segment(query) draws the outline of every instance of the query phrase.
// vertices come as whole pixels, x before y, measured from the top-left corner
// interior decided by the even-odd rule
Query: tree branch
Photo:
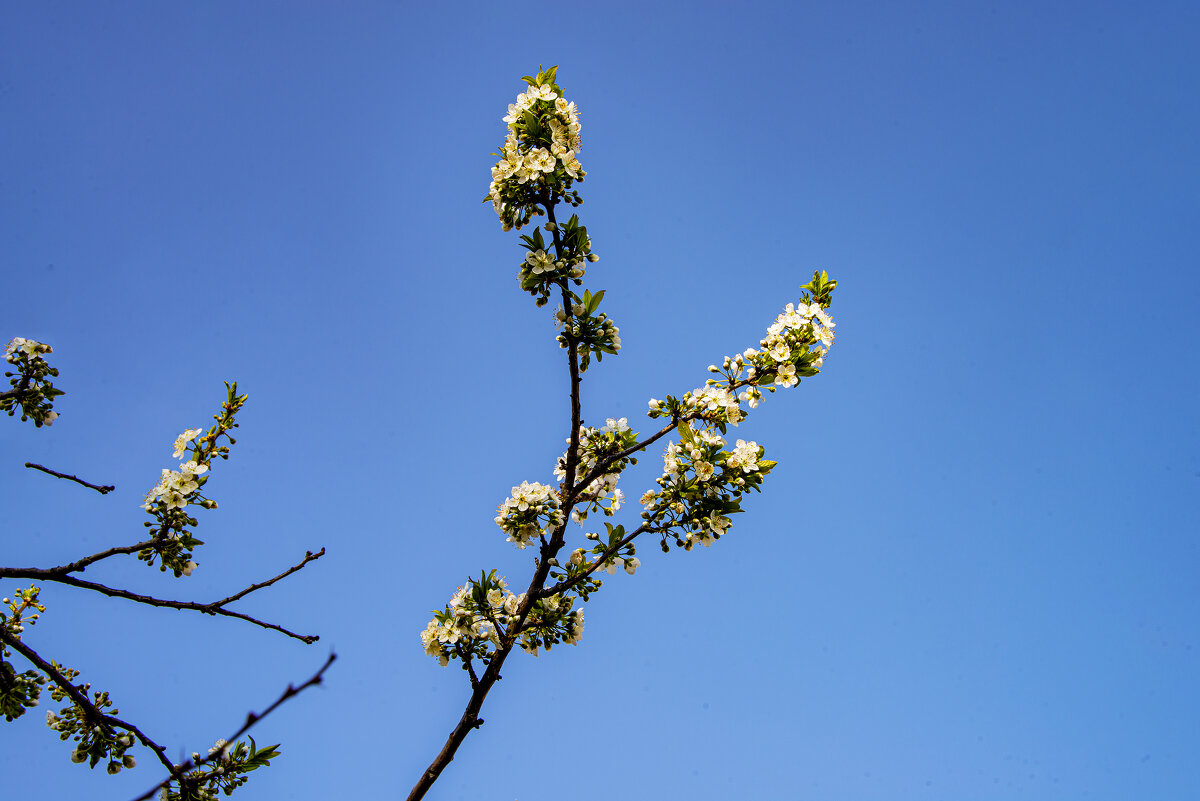
[[[115,486],[109,485],[96,485],[72,475],[64,474],[37,464],[27,462],[23,465],[27,468],[39,470],[53,476],[64,479],[70,480],[97,491],[103,495],[115,490]]]
[[[594,481],[607,473],[607,467],[621,459],[641,451],[678,427],[681,422],[695,418],[694,413],[676,420],[650,437],[622,451],[599,460],[596,465],[576,486],[568,497],[568,505],[573,506],[575,502],[581,499],[581,494]]]
[[[34,389],[18,388],[1,392],[0,393],[0,401],[12,398],[19,399],[27,395],[34,394],[38,391]],[[22,383],[28,383],[27,379],[26,381]]]
[[[81,559],[72,563],[52,568],[8,568],[0,567],[0,578],[32,578],[44,580],[56,580],[56,577],[63,576],[73,572],[82,571],[89,565],[112,556],[121,554],[134,553],[156,544],[154,539],[131,545],[115,547]]]
[[[253,592],[271,585],[298,571],[310,562],[318,559],[325,555],[325,550],[323,546],[316,554],[307,551],[303,560],[275,577],[263,582],[251,586],[229,597],[209,605],[215,608],[221,607]]]
[[[569,579],[560,582],[550,587],[539,590],[536,595],[536,600],[553,596],[570,589],[594,573],[599,569],[624,546],[633,541],[636,537],[650,529],[648,522],[643,524],[606,550],[596,558],[588,570]]]
[[[90,701],[82,690],[73,684],[35,651],[0,627],[0,639],[5,645],[14,649],[45,674],[69,697],[76,706],[84,710],[86,717],[95,724],[105,723],[112,727],[119,727],[135,735],[142,744],[152,750],[169,771],[174,767],[166,756],[164,748],[153,741],[135,726],[113,716],[103,713]]]
[[[323,683],[323,675],[337,658],[335,653],[331,653],[321,668],[305,682],[297,687],[289,684],[279,698],[261,713],[248,712],[245,723],[226,740],[230,743],[234,743],[251,728],[285,702],[308,688]],[[168,764],[170,776],[132,801],[146,801],[161,789],[184,775],[187,771],[202,767],[222,755],[219,749],[213,753],[194,762],[188,760],[177,766]]]
[[[288,636],[310,644],[320,639],[318,635],[300,635],[278,625],[266,622],[245,614],[226,609],[224,606],[253,592],[271,585],[304,567],[308,563],[322,557],[326,551],[322,548],[318,553],[307,552],[303,560],[272,579],[254,585],[224,599],[206,604],[187,601],[177,601],[142,595],[125,590],[87,581],[59,572],[58,568],[51,570],[0,568],[0,578],[27,578],[58,583],[94,591],[113,597],[117,597],[153,606],[196,611],[206,614],[238,618],[262,627],[280,632]]]
[[[577,344],[572,336],[566,335],[571,383],[571,428],[565,466],[566,474],[560,496],[563,500],[563,522],[551,534],[549,542],[543,541],[538,566],[526,592],[524,601],[517,609],[518,620],[515,625],[510,625],[507,636],[502,637],[484,673],[473,685],[473,692],[461,717],[441,750],[411,790],[407,801],[418,801],[424,797],[448,764],[452,761],[459,747],[469,732],[481,726],[484,721],[477,716],[490,690],[500,678],[500,670],[511,651],[534,603],[535,597],[546,581],[551,566],[549,560],[562,548],[575,488],[573,481],[578,455],[579,429],[581,418],[579,365]],[[554,215],[554,198],[548,191],[543,201],[549,221],[555,223],[553,234],[556,256],[562,258],[561,241]],[[560,283],[565,311],[570,311],[570,296],[565,278]]]

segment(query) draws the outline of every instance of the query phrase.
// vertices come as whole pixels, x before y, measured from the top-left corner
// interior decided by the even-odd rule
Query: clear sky
[[[1,564],[51,566],[142,537],[141,503],[183,429],[206,424],[232,378],[250,395],[232,460],[214,466],[196,574],[176,581],[134,561],[94,566],[86,578],[207,602],[274,574],[323,545],[329,555],[239,608],[323,639],[310,647],[235,621],[143,607],[48,585],[46,614],[26,641],[112,692],[120,711],[177,754],[205,748],[337,651],[326,687],[293,701],[255,731],[260,743],[282,742],[283,756],[234,797],[244,799],[401,798],[450,732],[469,693],[464,674],[422,654],[418,633],[468,575],[490,567],[521,584],[532,569],[491,520],[514,483],[548,480],[568,429],[567,378],[548,309],[536,309],[514,280],[523,251],[481,200],[521,75],[551,64],[583,115],[584,218],[601,259],[589,275],[621,329],[624,351],[586,374],[583,412],[590,423],[621,415],[647,430],[646,399],[699,387],[707,364],[752,345],[817,267],[840,281],[832,310],[840,334],[822,375],[768,401],[736,434],[762,443],[779,466],[716,547],[664,555],[647,542],[637,576],[616,575],[589,604],[582,644],[511,659],[473,732],[430,799],[1126,799],[1194,796],[1200,731],[1200,427],[1197,418],[1200,7],[1193,3],[419,3],[7,3],[0,12],[0,211],[4,294],[1,334],[51,342],[65,395],[53,429],[0,425]],[[77,766],[43,722],[38,712],[0,729],[5,797],[128,799],[159,779],[151,759],[113,779]],[[21,467],[27,459],[119,488],[105,497]],[[661,467],[657,447],[622,485],[636,499]]]

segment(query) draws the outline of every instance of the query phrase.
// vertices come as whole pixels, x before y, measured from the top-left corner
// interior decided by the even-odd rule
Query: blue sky
[[[521,76],[551,63],[583,115],[584,219],[601,260],[588,275],[620,327],[624,351],[586,374],[583,413],[591,423],[622,415],[646,429],[645,400],[700,386],[708,364],[751,345],[816,268],[837,277],[838,340],[821,376],[770,399],[739,431],[781,463],[728,535],[711,549],[663,555],[647,542],[637,576],[615,576],[589,604],[583,643],[535,658],[514,655],[472,734],[429,798],[1116,799],[1194,794],[1200,714],[1200,432],[1196,416],[1198,107],[1200,10],[1190,3],[569,4],[565,5],[244,3],[10,3],[0,13],[5,300],[1,334],[51,342],[65,395],[54,427],[0,426],[4,564],[48,566],[141,537],[140,498],[171,460],[175,435],[209,420],[232,378],[250,395],[233,459],[214,467],[196,574],[178,582],[134,562],[94,566],[86,577],[181,599],[212,600],[276,573],[322,545],[329,555],[239,608],[323,639],[307,647],[249,626],[45,587],[46,614],[26,641],[111,692],[122,712],[175,753],[202,750],[338,651],[326,687],[291,702],[257,730],[259,742],[282,742],[283,756],[237,798],[401,797],[444,742],[468,695],[465,676],[423,655],[417,633],[468,574],[495,567],[517,585],[532,569],[492,522],[496,507],[520,481],[547,481],[569,424],[566,374],[548,311],[536,309],[514,280],[522,252],[481,199]],[[112,779],[75,766],[37,714],[2,730],[7,794],[128,799],[159,779],[151,762]],[[119,487],[105,498],[21,467],[28,460]],[[622,483],[635,499],[659,470],[656,448]]]

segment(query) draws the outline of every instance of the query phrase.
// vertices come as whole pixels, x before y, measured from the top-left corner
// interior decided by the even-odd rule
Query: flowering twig
[[[535,593],[535,599],[554,596],[572,588],[579,584],[601,568],[605,567],[609,559],[617,554],[640,535],[651,529],[650,525],[644,523],[609,547],[595,559],[589,568],[584,571],[547,588],[542,589]]]
[[[145,746],[151,749],[168,770],[173,769],[173,765],[166,756],[165,749],[152,740],[137,727],[114,716],[103,713],[89,700],[84,692],[74,685],[53,666],[15,636],[0,626],[0,641],[20,654],[41,671],[70,698],[73,703],[82,710],[89,720],[96,724],[104,723],[112,727],[124,729],[132,734]]]
[[[111,485],[96,485],[72,475],[64,474],[34,463],[26,462],[24,467],[35,469],[56,477],[73,481],[81,485],[95,490],[102,494],[106,494],[115,490],[115,486]]]
[[[724,534],[745,493],[757,489],[776,463],[764,458],[764,447],[740,439],[726,451],[725,428],[746,419],[741,400],[756,408],[764,395],[818,373],[833,338],[834,324],[825,312],[835,283],[821,271],[768,330],[760,352],[752,348],[707,368],[724,379],[709,378],[702,388],[662,401],[651,399],[648,416],[670,421],[641,442],[624,418],[608,420],[604,428],[582,425],[580,382],[592,359],[620,351],[619,328],[599,307],[605,291],[580,290],[588,262],[598,261],[586,229],[575,214],[564,224],[556,219],[556,205],[563,200],[577,207],[583,200],[571,187],[586,176],[575,154],[579,147],[579,113],[555,82],[556,67],[523,78],[528,85],[504,117],[508,132],[485,200],[493,204],[504,230],[519,229],[541,215],[547,220],[521,239],[528,253],[519,269],[520,286],[542,306],[559,293],[562,305],[553,315],[563,330],[556,339],[567,352],[570,402],[570,430],[565,451],[554,470],[558,486],[524,481],[500,506],[495,521],[519,549],[538,543],[534,573],[525,592],[517,597],[493,571],[467,581],[420,634],[426,653],[445,665],[458,658],[470,676],[472,692],[463,713],[442,748],[409,793],[409,801],[421,800],[453,758],[468,733],[482,724],[479,713],[505,662],[517,645],[534,655],[559,643],[578,644],[583,628],[583,611],[573,607],[603,585],[594,575],[602,567],[612,574],[621,564],[630,575],[640,566],[633,540],[651,530],[685,550],[698,542],[709,546]],[[593,561],[587,562],[584,548],[576,548],[565,565],[559,563],[570,519],[581,523],[595,510],[612,517],[625,499],[617,478],[647,447],[677,430],[680,442],[667,445],[659,488],[641,496],[643,522],[632,531],[606,523],[607,539],[591,531]],[[472,661],[476,656],[487,668],[477,678]]]
[[[308,688],[322,683],[324,674],[337,658],[336,653],[330,653],[329,657],[318,671],[300,686],[289,685],[277,699],[261,713],[249,712],[243,725],[227,739],[227,742],[235,742],[255,725],[284,703]],[[181,765],[168,765],[170,776],[132,801],[145,801],[172,782],[178,780],[187,772],[203,766],[222,757],[222,749],[216,749],[206,757],[194,760],[185,760]]]

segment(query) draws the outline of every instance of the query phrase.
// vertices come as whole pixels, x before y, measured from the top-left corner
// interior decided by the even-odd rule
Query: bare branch
[[[226,740],[231,743],[235,742],[251,728],[285,702],[309,687],[323,683],[323,675],[337,658],[335,653],[330,653],[329,657],[320,669],[306,681],[297,687],[289,684],[280,697],[261,713],[248,712],[245,723]],[[194,762],[188,760],[177,766],[169,766],[170,776],[132,801],[145,801],[171,782],[177,780],[188,771],[201,767],[220,757],[222,751],[218,750],[213,753]]]
[[[64,474],[34,463],[27,462],[23,465],[27,468],[36,469],[56,477],[73,481],[84,486],[95,490],[102,494],[106,494],[115,490],[115,486],[111,485],[96,485],[72,475]]]
[[[302,561],[271,579],[251,586],[229,597],[209,605],[214,608],[222,607],[255,591],[269,586],[298,571],[310,562],[318,559],[325,555],[325,549],[323,546],[318,553],[307,552]]]
[[[288,636],[310,644],[320,639],[318,635],[300,635],[278,625],[260,620],[252,616],[226,609],[225,605],[244,597],[250,593],[271,585],[302,568],[310,562],[320,558],[325,552],[323,547],[318,553],[307,552],[302,561],[275,577],[250,587],[224,599],[206,604],[196,602],[171,600],[138,594],[130,591],[80,579],[60,572],[58,568],[51,570],[0,568],[0,578],[27,578],[64,584],[94,591],[113,597],[117,597],[153,606],[196,611],[212,615],[238,618],[262,627],[280,632]]]
[[[30,578],[53,581],[60,577],[73,572],[82,571],[88,566],[96,562],[115,555],[134,553],[155,544],[156,540],[149,540],[134,544],[111,548],[68,564],[52,568],[8,568],[0,567],[0,578]]]

